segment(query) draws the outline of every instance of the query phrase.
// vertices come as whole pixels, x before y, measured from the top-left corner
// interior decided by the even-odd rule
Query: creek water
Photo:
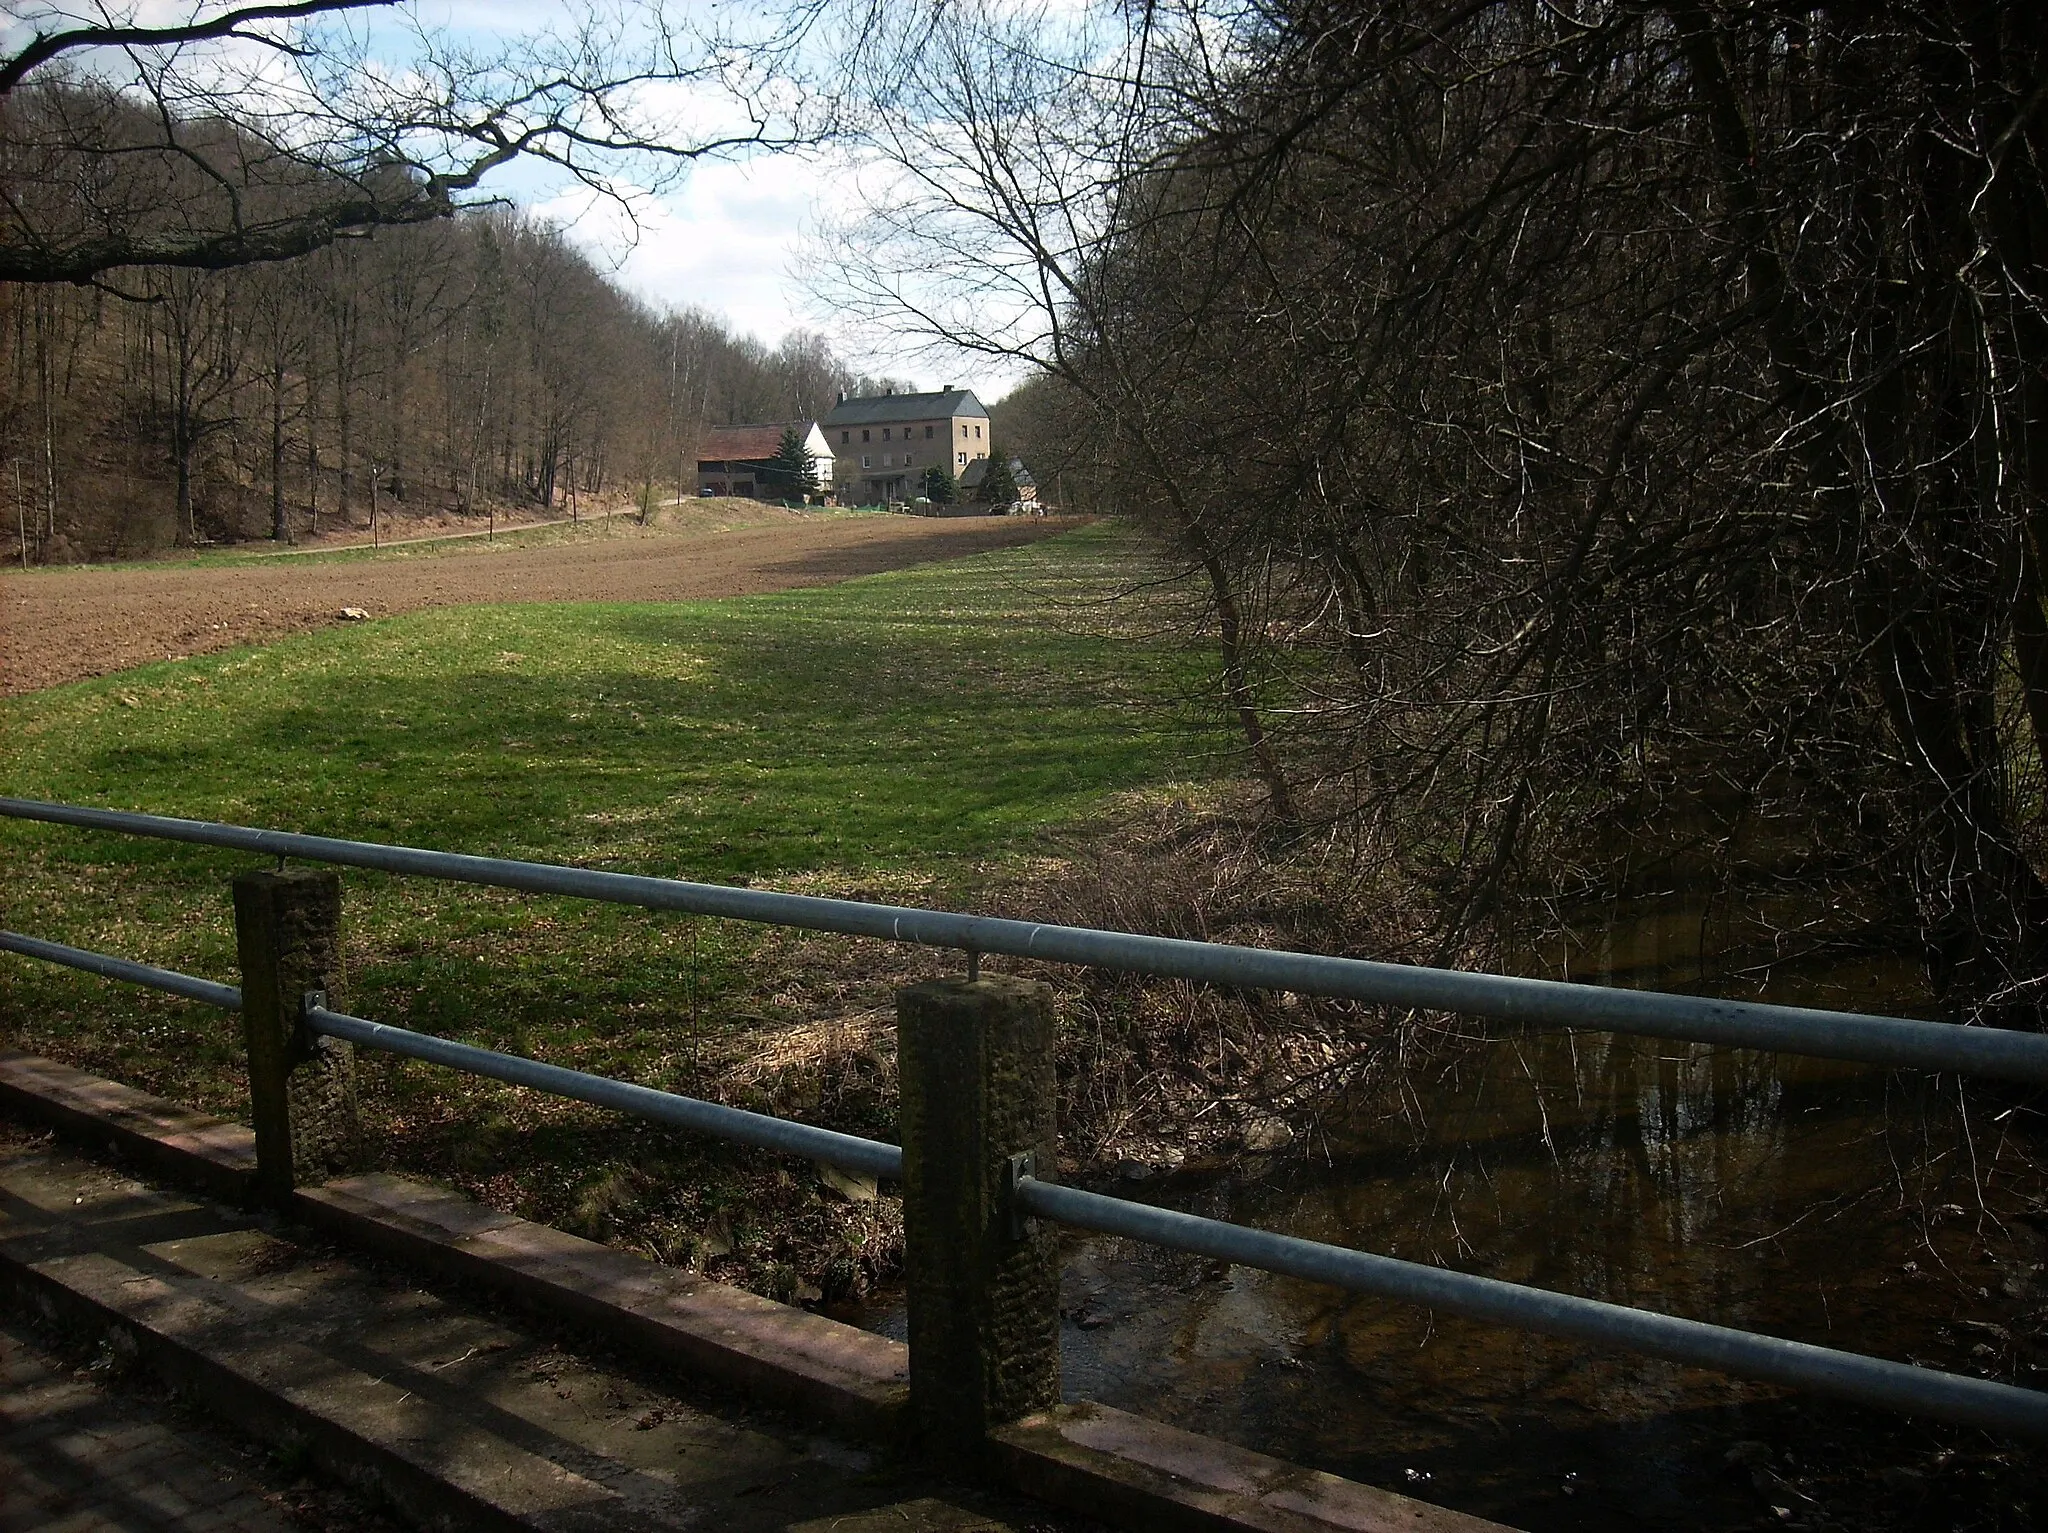
[[[2039,1335],[2044,1239],[2031,1221],[2036,1117],[2015,1093],[1960,1093],[1955,1079],[1589,1033],[1511,1036],[1446,1051],[1387,1100],[1335,1115],[1304,1141],[1226,1173],[1123,1180],[1105,1190],[1277,1231],[1852,1350],[2048,1387]],[[1062,1336],[1065,1391],[1525,1528],[2031,1527],[2040,1508],[2036,1451],[1641,1358],[1608,1354],[1096,1236],[1073,1236],[1066,1245]],[[1708,971],[1695,915],[1682,905],[1617,920],[1573,948],[1570,976],[1887,1012],[1926,1012],[1924,987],[1911,965],[1874,958]],[[901,1298],[881,1294],[856,1319],[901,1336]]]

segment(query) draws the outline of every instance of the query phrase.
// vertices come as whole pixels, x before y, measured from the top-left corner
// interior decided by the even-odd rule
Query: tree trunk
[[[55,385],[50,336],[52,317],[48,314],[49,294],[38,294],[36,362],[41,410],[41,439],[44,475],[41,546],[46,552],[55,535],[58,503],[58,486],[56,469],[54,408],[55,402]]]
[[[270,447],[271,539],[277,542],[288,541],[289,533],[286,516],[284,403],[285,377],[282,356],[273,356],[270,382]]]
[[[353,407],[353,390],[354,356],[352,344],[337,333],[335,370],[338,489],[338,512],[344,527],[352,525],[356,486],[355,415]]]
[[[181,428],[174,431],[173,447],[175,480],[175,512],[178,523],[184,529],[190,546],[197,546],[196,517],[192,491],[191,448]]]

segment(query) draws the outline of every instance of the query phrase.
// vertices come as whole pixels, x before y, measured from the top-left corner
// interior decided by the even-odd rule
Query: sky
[[[733,331],[774,347],[793,329],[823,333],[844,362],[859,372],[937,387],[935,368],[950,380],[970,379],[984,401],[996,400],[1020,379],[991,369],[986,358],[951,360],[922,357],[871,324],[849,325],[803,281],[807,243],[853,213],[853,161],[846,152],[784,152],[696,162],[676,184],[637,196],[631,213],[547,167],[527,164],[494,178],[491,188],[561,227],[625,288],[656,307],[695,307],[719,317]],[[412,12],[428,25],[507,35],[542,26],[560,13],[559,0],[413,0]],[[659,104],[694,126],[732,125],[731,108],[694,87],[665,87]],[[728,0],[665,0],[671,16],[724,5]]]
[[[483,190],[503,196],[560,225],[627,289],[657,307],[695,307],[717,316],[733,330],[773,347],[795,328],[821,332],[854,370],[939,386],[922,377],[937,367],[994,400],[1016,379],[975,375],[971,364],[917,359],[872,325],[850,328],[804,287],[801,277],[806,239],[849,213],[847,160],[779,153],[735,161],[699,161],[677,184],[635,198],[634,217],[551,168],[527,163],[494,173]],[[559,0],[415,0],[396,9],[354,12],[343,25],[360,28],[372,51],[403,73],[415,25],[481,47],[523,36],[556,34],[568,12]],[[0,52],[34,30],[90,18],[103,9],[147,26],[176,24],[223,9],[224,0],[11,0],[0,4]],[[692,93],[665,103],[692,123],[714,122],[727,111]],[[665,0],[671,15],[710,12],[727,0]],[[269,56],[229,43],[220,56],[229,62]]]
[[[794,328],[830,333],[844,353],[853,337],[836,334],[833,316],[806,291],[798,277],[805,231],[829,220],[836,205],[834,172],[819,160],[784,153],[739,163],[698,163],[679,187],[643,197],[636,211],[638,229],[618,205],[582,189],[533,188],[523,199],[532,212],[560,225],[627,289],[656,306],[693,306],[720,316],[736,333],[749,334],[772,347]],[[890,361],[883,346],[874,357],[846,354],[855,366],[869,371]]]
[[[678,187],[643,197],[630,218],[617,204],[583,189],[534,185],[519,198],[531,211],[560,225],[629,291],[656,306],[695,307],[719,316],[730,329],[774,347],[793,329],[824,333],[838,356],[858,372],[937,389],[945,381],[964,382],[987,404],[999,399],[1022,378],[1017,369],[998,370],[987,357],[962,354],[959,360],[933,359],[868,324],[848,325],[805,284],[806,253],[838,217],[851,216],[851,165],[845,157],[779,152],[740,162],[699,162]]]

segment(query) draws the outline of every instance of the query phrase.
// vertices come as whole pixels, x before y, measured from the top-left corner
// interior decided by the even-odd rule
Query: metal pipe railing
[[[473,1046],[316,1007],[309,1007],[303,1015],[308,1030],[371,1048],[425,1060],[478,1075],[666,1123],[710,1136],[822,1161],[871,1176],[901,1179],[902,1151],[896,1146]]]
[[[1112,1234],[1272,1273],[1759,1380],[1794,1385],[1858,1403],[2048,1439],[2048,1394],[1311,1241],[1023,1177],[1016,1184],[1017,1203],[1028,1212],[1072,1227]],[[903,1151],[895,1146],[616,1081],[312,1007],[304,1015],[312,1031],[729,1139],[804,1156],[875,1176],[901,1180]]]
[[[0,951],[10,951],[94,974],[155,989],[228,1010],[239,1010],[243,1001],[238,988],[205,979],[39,939],[10,931],[0,931]]]
[[[1271,1273],[1768,1382],[1787,1384],[1867,1405],[2048,1440],[2048,1394],[1345,1248],[1115,1198],[1024,1176],[1013,1194],[1023,1211],[1073,1227],[1107,1233]],[[308,1004],[301,1016],[313,1032],[731,1140],[832,1164],[880,1178],[901,1179],[904,1154],[899,1147],[460,1043]],[[6,932],[0,934],[0,948],[219,1004],[240,1006],[240,991],[213,982]]]
[[[1457,1013],[1578,1030],[1606,1030],[1708,1044],[1773,1050],[1882,1065],[1982,1075],[2048,1085],[2048,1036],[2003,1029],[1658,993],[1217,944],[630,875],[0,797],[0,816],[39,821],[538,893],[1199,981],[1231,988],[1263,989]]]
[[[1015,1196],[1025,1210],[1056,1222],[1378,1297],[1394,1299],[1518,1329],[1540,1332],[1744,1377],[1795,1386],[1862,1404],[2037,1438],[2048,1438],[2048,1393],[1889,1361],[1302,1239],[1021,1177]]]

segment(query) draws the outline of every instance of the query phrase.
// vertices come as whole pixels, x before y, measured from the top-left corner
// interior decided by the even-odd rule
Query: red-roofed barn
[[[700,441],[698,466],[699,494],[736,496],[774,500],[802,498],[802,491],[776,470],[776,458],[785,432],[794,427],[803,438],[806,450],[817,469],[817,483],[828,490],[832,483],[833,454],[816,422],[737,425],[707,428]]]

